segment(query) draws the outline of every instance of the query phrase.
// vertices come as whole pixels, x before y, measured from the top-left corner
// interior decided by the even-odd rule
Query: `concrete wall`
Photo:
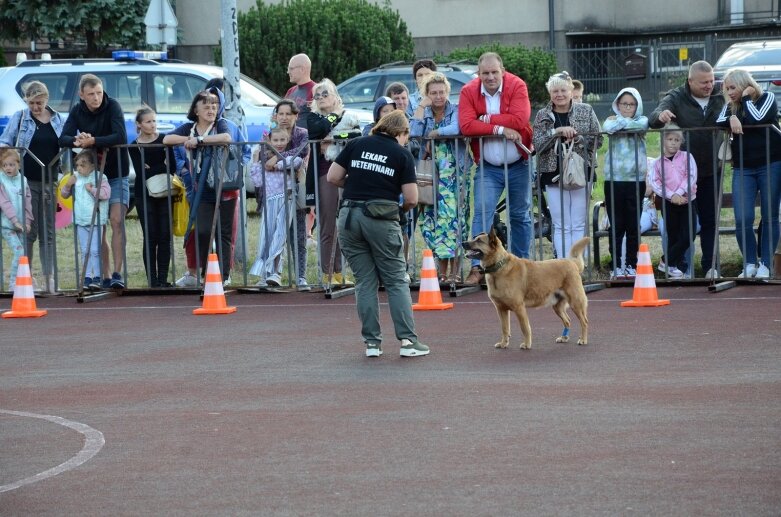
[[[406,22],[415,40],[417,56],[426,56],[447,52],[457,47],[495,42],[545,47],[549,47],[549,0],[493,0],[489,2],[477,0],[393,0],[392,5]],[[717,25],[721,0],[594,0],[579,2],[568,0],[553,0],[555,12],[556,47],[566,47],[566,33],[592,34],[630,34],[652,30],[663,31]],[[195,62],[210,62],[213,58],[207,47],[217,45],[219,38],[220,2],[216,0],[184,0],[179,2],[177,13],[182,36],[177,52],[180,58]],[[767,9],[768,0],[746,0],[745,9]],[[237,0],[237,8],[242,12],[255,5],[255,0]],[[269,3],[278,3],[282,0],[265,0]]]

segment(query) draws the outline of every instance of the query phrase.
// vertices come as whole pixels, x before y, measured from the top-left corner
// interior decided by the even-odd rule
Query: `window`
[[[23,86],[32,81],[36,80],[42,82],[46,85],[49,92],[49,106],[53,109],[63,114],[67,114],[71,107],[71,98],[74,85],[68,85],[69,79],[73,84],[76,80],[72,74],[61,73],[62,74],[31,75],[26,77],[18,83],[17,88],[20,97],[24,98],[23,90]]]
[[[104,91],[112,98],[118,101],[125,113],[134,113],[143,106],[142,91],[141,87],[142,83],[142,77],[140,73],[129,73],[113,74],[99,73],[97,74],[103,83]]]
[[[347,84],[342,85],[338,92],[344,103],[373,103],[375,99],[375,93],[378,89],[380,77],[379,75],[374,75],[358,78]]]
[[[207,81],[200,77],[174,73],[167,74],[151,74],[152,80],[154,96],[153,100],[155,108],[158,113],[186,115],[189,109],[194,96],[204,88]]]

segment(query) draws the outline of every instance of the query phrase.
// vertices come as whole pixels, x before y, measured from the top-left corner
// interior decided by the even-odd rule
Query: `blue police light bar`
[[[145,51],[123,50],[112,51],[112,58],[116,61],[133,61],[141,59],[156,60],[160,60],[167,61],[167,52],[163,51]]]

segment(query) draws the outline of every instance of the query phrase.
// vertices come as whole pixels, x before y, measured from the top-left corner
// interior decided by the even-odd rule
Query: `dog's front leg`
[[[524,339],[520,346],[521,349],[531,349],[532,345],[532,337],[530,324],[528,318],[527,312],[524,305],[520,305],[515,311],[515,313],[519,323],[524,336],[523,335]]]
[[[499,307],[495,307],[500,320],[501,329],[502,333],[501,340],[495,344],[495,348],[505,349],[508,347],[510,339],[510,324],[509,311],[505,309],[500,309]]]

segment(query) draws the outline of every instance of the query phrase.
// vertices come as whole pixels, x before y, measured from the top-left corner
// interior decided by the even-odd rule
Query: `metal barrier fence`
[[[314,261],[302,272],[308,254],[305,227],[306,214],[297,191],[302,188],[301,181],[291,181],[297,172],[290,163],[284,176],[283,190],[273,207],[264,201],[258,213],[248,213],[246,192],[252,181],[244,169],[245,185],[236,199],[237,224],[232,228],[220,224],[225,213],[217,213],[213,239],[207,242],[208,247],[226,237],[232,242],[230,259],[224,256],[225,250],[219,250],[221,264],[234,263],[227,267],[233,271],[223,279],[234,286],[255,287],[259,276],[252,272],[264,226],[269,233],[273,218],[283,221],[285,239],[280,280],[280,285],[296,288],[300,277],[329,293],[336,285],[346,285],[346,274],[336,278],[336,236],[324,235],[321,230],[329,222],[322,219],[321,214],[336,211],[334,196],[324,195],[325,175],[314,192],[313,207],[318,215],[317,250]],[[436,229],[449,219],[454,230],[456,274],[446,280],[453,290],[462,285],[468,266],[461,244],[471,232],[476,209],[479,215],[481,228],[487,229],[503,224],[507,226],[508,248],[513,248],[514,224],[532,225],[529,257],[536,260],[554,257],[554,249],[550,242],[557,237],[556,230],[547,230],[550,221],[560,232],[566,248],[565,228],[568,222],[563,210],[561,221],[551,221],[545,212],[544,193],[538,180],[532,181],[536,167],[534,155],[528,162],[529,185],[521,201],[531,207],[523,218],[509,217],[509,207],[497,218],[494,213],[496,206],[489,206],[484,197],[474,202],[472,189],[485,189],[485,162],[472,163],[468,143],[461,137],[439,137],[432,143],[445,142],[456,159],[456,166],[446,170],[448,188],[455,193],[455,207],[435,201],[434,205],[408,213],[406,232],[410,237],[409,263],[413,284],[417,275],[422,248],[428,240],[420,235],[424,224]],[[144,265],[154,262],[149,241],[151,218],[130,217],[117,227],[121,233],[123,261],[122,276],[129,289],[159,288],[154,292],[165,292],[186,271],[191,272],[193,282],[185,287],[200,288],[202,281],[199,273],[203,268],[201,240],[195,238],[195,250],[189,264],[184,249],[183,237],[174,235],[174,210],[177,197],[170,187],[162,203],[169,236],[163,236],[164,244],[170,247],[170,263],[163,282],[156,282]],[[41,259],[51,265],[51,275],[31,259],[31,269],[43,290],[72,292],[83,291],[84,266],[76,232],[72,224],[68,225],[68,209],[58,195],[47,195],[44,188],[39,201],[49,207],[52,217],[39,222],[41,227],[38,233],[44,240]],[[576,215],[593,241],[592,250],[587,257],[586,282],[607,280],[600,254],[600,239],[607,239],[612,250],[620,250],[621,244],[611,225],[607,228],[599,224],[604,220],[616,221],[616,192],[609,191],[605,200],[598,185],[589,183],[585,193],[588,199],[583,214]],[[738,235],[738,248],[746,250],[753,235],[723,221],[721,216],[730,217],[726,211],[736,200],[745,198],[749,182],[740,165],[742,152],[734,159],[740,172],[733,174],[732,184],[737,188],[725,189],[725,165],[711,172],[718,180],[714,192],[715,216],[713,268],[722,271],[721,236]],[[767,254],[778,234],[778,192],[771,193],[771,186],[781,183],[767,174],[760,204],[763,222],[758,226],[761,254]],[[639,239],[653,242],[656,258],[666,250],[665,233],[661,228],[649,230],[640,226],[644,200],[641,195],[633,206]],[[70,149],[65,149],[49,164],[40,164],[48,185],[54,185],[64,173],[71,173]],[[5,238],[0,236],[0,291],[9,291],[8,275],[13,258]],[[309,142],[315,174],[320,165],[319,142]],[[690,235],[696,234],[696,220],[690,204],[685,219]],[[249,142],[265,154],[282,157],[265,143]],[[615,252],[607,268],[612,272],[623,265],[618,262],[623,254]],[[146,151],[158,144],[120,146],[139,149],[143,162]],[[444,173],[434,166],[434,185],[439,188]],[[53,224],[57,227],[55,240],[48,242],[46,228]],[[601,152],[604,161],[612,159],[610,145],[605,143]],[[505,185],[511,180],[509,167],[500,167]],[[659,147],[647,148],[647,155],[661,155],[661,138]],[[132,199],[136,210],[144,210],[144,199]],[[636,188],[646,180],[637,169],[635,176]],[[669,206],[661,205],[662,222],[667,220]],[[99,266],[102,271],[111,271],[103,255]],[[480,150],[494,136],[477,139]],[[765,266],[772,268],[772,257],[761,256]],[[196,217],[194,232],[198,233],[203,220]],[[515,206],[519,201],[511,197],[507,206]],[[142,169],[140,185],[144,185],[147,178]],[[765,130],[768,135],[777,128],[768,125]],[[719,131],[714,128],[706,128],[692,131]],[[666,173],[666,164],[662,161],[662,178]],[[689,184],[686,191],[690,194],[695,185]],[[267,171],[260,176],[265,186]],[[742,137],[737,135],[739,146],[742,150]],[[716,156],[717,149],[714,142],[712,156]],[[463,155],[466,166],[457,160]],[[237,148],[245,143],[230,144]],[[18,149],[20,153],[30,153],[24,149]],[[770,167],[769,154],[765,164]]]

